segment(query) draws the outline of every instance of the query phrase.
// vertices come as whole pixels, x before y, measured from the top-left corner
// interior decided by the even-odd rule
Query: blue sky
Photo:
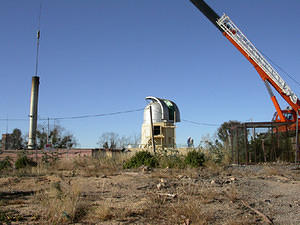
[[[220,124],[228,120],[249,121],[270,121],[274,112],[274,108],[263,83],[252,66],[188,0],[53,0],[49,1],[43,0],[42,4],[39,77],[40,75],[39,118],[78,116],[82,115],[107,113],[142,108],[146,106],[145,97],[150,95],[170,99],[176,102],[181,112],[182,119],[203,123]],[[31,78],[35,73],[36,39],[40,2],[36,0],[2,0],[0,10],[1,44],[0,59],[1,63],[0,72],[1,81],[0,118],[28,118],[29,110]],[[259,49],[299,81],[300,41],[300,0],[259,0],[245,1],[229,0],[225,1],[207,0],[208,4],[221,16],[224,11],[254,44]],[[140,133],[143,117],[143,111],[120,115],[76,120],[62,120],[56,122],[75,135],[81,147],[95,147],[101,133],[111,131],[130,136]],[[185,144],[188,136],[192,136],[197,145],[203,135],[214,133],[218,127],[196,125],[185,122],[177,123],[177,144]],[[29,121],[7,121],[1,120],[0,131],[5,134],[7,126],[10,133],[15,126],[21,128],[24,134],[28,132]],[[299,86],[279,71],[295,93],[299,96]],[[287,105],[278,97],[283,108]],[[40,121],[41,125],[46,125],[46,121]]]

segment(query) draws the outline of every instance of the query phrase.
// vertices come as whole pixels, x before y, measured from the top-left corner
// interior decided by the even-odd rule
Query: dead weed
[[[201,225],[210,224],[213,220],[213,215],[214,214],[205,212],[202,207],[203,207],[202,203],[196,199],[192,198],[190,198],[185,201],[183,201],[183,202],[179,200],[176,202],[171,204],[168,211],[169,216],[170,220],[168,220],[174,224],[197,224]]]
[[[281,173],[278,168],[277,168],[270,166],[266,166],[265,168],[264,166],[262,173],[267,176],[280,176],[281,174]]]
[[[87,210],[86,204],[82,201],[80,197],[81,193],[81,188],[79,184],[62,181],[58,181],[56,182],[52,182],[47,190],[43,190],[36,193],[35,198],[36,202],[41,208],[44,213],[46,221],[50,224],[66,224],[72,222],[77,222],[86,215],[86,208]]]
[[[225,197],[232,202],[237,202],[235,201],[239,200],[239,194],[237,188],[233,185],[232,185],[229,187],[224,191]]]

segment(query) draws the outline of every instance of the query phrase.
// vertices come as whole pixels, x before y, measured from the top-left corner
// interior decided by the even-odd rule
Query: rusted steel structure
[[[239,164],[246,164],[264,162],[273,162],[277,161],[294,162],[299,162],[300,160],[299,143],[298,145],[299,135],[295,128],[295,124],[291,122],[285,122],[281,123],[275,122],[248,122],[231,128],[230,135],[230,145],[232,162]],[[284,127],[284,133],[279,131]]]

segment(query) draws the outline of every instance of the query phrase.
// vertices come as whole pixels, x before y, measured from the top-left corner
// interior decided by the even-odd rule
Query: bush
[[[174,168],[183,169],[185,168],[185,164],[182,157],[178,154],[175,154],[171,155],[164,155],[160,157],[159,158],[159,164],[161,168]]]
[[[15,163],[15,168],[18,169],[24,168],[28,166],[33,167],[33,166],[37,166],[37,163],[33,161],[34,160],[28,158],[25,154],[23,154],[19,155],[19,156]]]
[[[5,159],[0,161],[0,170],[7,169],[7,168],[11,168],[12,166],[11,161],[10,163],[10,159],[7,155],[7,157],[5,157]]]
[[[205,161],[205,157],[204,153],[203,153],[199,151],[193,150],[189,152],[188,153],[185,157],[184,162],[184,163],[189,166],[194,167],[198,167],[203,166],[203,164]]]
[[[125,163],[123,166],[123,168],[127,169],[131,168],[135,168],[139,167],[143,165],[145,166],[154,167],[158,166],[158,161],[156,157],[149,152],[147,151],[142,151],[138,152],[126,162]]]
[[[49,151],[50,152],[43,152],[42,161],[44,163],[50,165],[54,165],[58,160],[58,154],[57,152],[53,152]]]

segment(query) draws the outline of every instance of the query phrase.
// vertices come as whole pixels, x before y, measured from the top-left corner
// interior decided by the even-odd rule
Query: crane
[[[279,74],[252,43],[248,39],[231,20],[225,13],[220,17],[205,1],[201,0],[190,0],[217,28],[237,49],[252,64],[258,73],[265,84],[266,88],[275,107],[276,111],[273,117],[273,122],[292,122],[293,124],[291,128],[293,130],[296,128],[295,123],[300,121],[299,117],[300,101],[296,94],[292,90]],[[272,90],[271,86],[275,89],[288,104],[290,106],[286,109],[282,110]],[[279,128],[282,132],[285,128]]]

